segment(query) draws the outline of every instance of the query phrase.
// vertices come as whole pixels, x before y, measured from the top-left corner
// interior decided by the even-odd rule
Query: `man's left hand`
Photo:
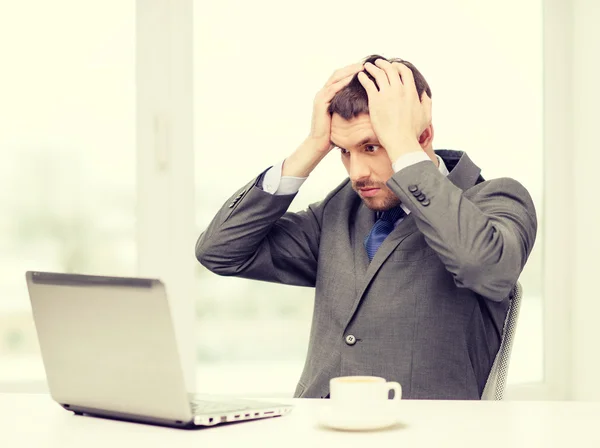
[[[402,63],[390,63],[382,59],[377,59],[374,65],[369,63],[365,64],[365,69],[375,78],[377,85],[363,72],[358,73],[358,78],[368,95],[369,109],[371,124],[381,144],[386,150],[392,162],[396,161],[400,156],[408,153],[422,150],[419,143],[419,139],[424,130],[431,124],[431,100],[424,91],[420,101],[411,69]]]

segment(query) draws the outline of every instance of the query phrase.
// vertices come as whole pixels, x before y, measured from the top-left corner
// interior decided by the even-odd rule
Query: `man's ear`
[[[419,138],[419,143],[422,148],[425,149],[433,145],[432,144],[432,143],[434,135],[434,129],[432,124],[430,124],[422,133]]]

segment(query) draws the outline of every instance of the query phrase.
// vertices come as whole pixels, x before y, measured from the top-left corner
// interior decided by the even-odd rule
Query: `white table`
[[[523,402],[403,401],[399,408],[400,424],[390,429],[371,432],[343,432],[321,428],[315,422],[315,413],[326,400],[287,400],[296,407],[288,416],[195,430],[182,430],[78,416],[62,409],[46,395],[22,394],[0,394],[0,447],[53,447],[57,448],[84,447],[125,447],[138,448],[204,447],[215,448],[238,447],[291,447],[326,448],[433,447],[476,447],[480,448],[507,447],[600,447],[600,403],[580,402]]]

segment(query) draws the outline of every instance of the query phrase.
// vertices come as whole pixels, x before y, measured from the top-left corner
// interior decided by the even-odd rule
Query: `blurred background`
[[[181,285],[172,299],[186,305],[177,315],[188,322],[181,334],[197,388],[222,393],[291,396],[305,360],[313,303],[313,290],[219,277],[200,266],[193,256],[193,242],[230,195],[270,165],[282,161],[308,133],[313,96],[333,71],[374,53],[409,60],[417,66],[431,85],[433,100],[434,148],[464,150],[481,167],[484,178],[514,177],[528,188],[538,209],[539,231],[534,251],[520,280],[525,292],[508,381],[515,398],[531,395],[519,386],[544,385],[548,378],[548,313],[557,311],[548,296],[545,250],[549,250],[546,235],[547,136],[544,132],[544,17],[542,0],[477,1],[473,0],[373,1],[366,13],[360,2],[337,0],[291,4],[274,0],[154,1],[0,0],[0,375],[0,390],[45,391],[45,379],[24,278],[26,269],[128,276],[147,274],[140,266],[163,263],[150,247],[154,241],[173,241],[173,226],[158,227],[148,216],[168,215],[164,201],[153,202],[143,190],[161,176],[169,177],[174,192],[183,190],[178,169],[193,171],[193,184],[168,207],[185,209],[195,219],[187,225],[185,257],[169,259],[166,280]],[[174,134],[188,129],[183,145],[171,148],[165,157],[185,157],[192,165],[153,163],[160,154],[141,143],[140,133],[151,135],[156,129],[140,120],[149,94],[165,98]],[[336,151],[331,153],[308,179],[290,208],[297,211],[321,199],[347,176]],[[139,79],[154,79],[153,67],[171,67],[166,90],[140,85]],[[189,64],[170,61],[165,36],[187,43],[176,61],[189,55]],[[140,17],[150,18],[163,34],[140,30]],[[567,388],[539,393],[538,398],[565,397]],[[187,128],[172,123],[182,116],[192,124]],[[139,237],[146,229],[158,229],[151,238]],[[140,167],[154,167],[140,178]],[[553,365],[569,363],[563,355]],[[178,77],[192,81],[178,86]]]

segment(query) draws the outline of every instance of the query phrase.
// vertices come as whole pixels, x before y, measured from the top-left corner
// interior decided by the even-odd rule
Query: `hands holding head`
[[[375,78],[376,84],[363,72],[358,73],[358,79],[367,92],[369,104],[369,112],[371,124],[380,142],[390,156],[393,162],[402,152],[402,148],[409,144],[414,146],[425,129],[430,126],[432,119],[431,100],[425,91],[419,99],[412,70],[404,64],[399,62],[391,63],[382,59],[377,59],[374,64],[366,62],[365,69]]]
[[[392,162],[407,150],[412,151],[419,147],[419,137],[431,123],[431,100],[425,91],[419,98],[411,68],[400,62],[391,63],[383,59],[377,59],[374,63],[355,63],[336,70],[315,96],[309,136],[295,152],[285,160],[282,174],[286,176],[305,177],[310,173],[332,148],[331,139],[331,115],[328,109],[335,95],[348,85],[357,74],[359,81],[367,93],[369,114],[372,127],[382,145],[386,150]],[[375,83],[367,76],[366,71],[374,78]]]

